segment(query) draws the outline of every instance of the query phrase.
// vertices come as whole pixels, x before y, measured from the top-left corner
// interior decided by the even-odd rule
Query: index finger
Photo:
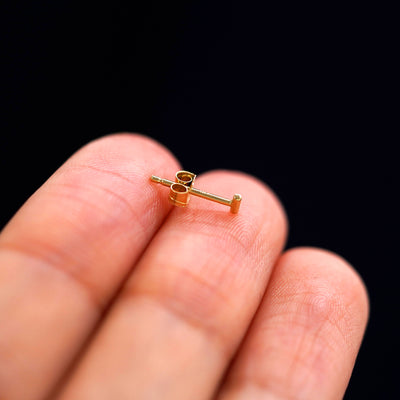
[[[166,196],[160,197],[158,190],[148,183],[148,177],[155,171],[170,177],[179,167],[178,163],[168,151],[156,142],[139,135],[119,134],[100,139],[84,147],[53,175],[27,202],[0,234],[0,356],[3,361],[0,365],[0,397],[10,399],[42,398],[57,381],[76,355],[99,319],[103,311],[170,210]]]

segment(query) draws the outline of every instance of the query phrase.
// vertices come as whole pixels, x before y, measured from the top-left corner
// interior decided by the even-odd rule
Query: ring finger
[[[317,400],[322,399],[337,400],[342,399],[349,380],[365,328],[368,314],[368,299],[364,285],[351,266],[338,256],[318,249],[303,248],[290,250],[281,257],[275,268],[266,294],[245,340],[217,398],[221,400],[268,399],[302,399]]]

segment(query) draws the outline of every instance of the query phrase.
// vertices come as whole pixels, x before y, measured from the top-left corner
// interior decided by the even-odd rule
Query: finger
[[[282,257],[276,266],[264,299],[249,332],[217,398],[221,400],[258,399],[282,399],[335,400],[342,399],[349,380],[364,332],[368,314],[368,301],[365,288],[359,277],[351,267],[341,258],[325,251],[307,248],[291,250]]]
[[[238,173],[215,172],[196,179],[196,186],[226,196],[237,192],[243,194],[243,202],[239,214],[234,215],[217,204],[193,197],[187,209],[175,209],[154,238],[105,323],[63,394],[62,399],[145,399],[207,399],[213,392],[261,299],[272,266],[281,251],[285,238],[286,227],[284,213],[275,196],[255,179]]]
[[[179,166],[169,152],[151,140],[137,135],[115,135],[93,142],[77,153],[34,194],[10,222],[0,236],[0,398],[15,399],[40,399],[57,380],[75,356],[100,317],[102,312],[170,210],[167,200],[149,183],[149,176],[155,171],[170,176]]]

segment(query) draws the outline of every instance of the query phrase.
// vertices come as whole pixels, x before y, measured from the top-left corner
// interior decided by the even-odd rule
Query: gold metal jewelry
[[[169,197],[169,201],[176,206],[185,207],[189,203],[190,194],[216,202],[230,207],[230,211],[235,214],[238,213],[242,198],[240,194],[235,194],[231,200],[194,188],[193,185],[196,175],[187,171],[177,171],[175,178],[175,182],[167,179],[163,179],[156,176],[151,176],[151,181],[165,186],[170,187]]]

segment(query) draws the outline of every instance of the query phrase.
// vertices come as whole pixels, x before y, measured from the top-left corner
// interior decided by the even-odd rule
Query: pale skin
[[[106,137],[90,143],[74,155],[27,201],[0,234],[0,399],[14,400],[47,399],[78,400],[127,399],[200,400],[205,399],[334,400],[343,398],[368,320],[368,295],[360,277],[346,261],[329,251],[312,248],[299,248],[283,251],[287,233],[287,221],[283,207],[269,187],[252,177],[238,172],[214,171],[196,178],[196,187],[227,197],[239,192],[243,198],[240,212],[235,216],[224,206],[194,197],[187,208],[172,207],[168,202],[168,189],[148,181],[152,174],[172,179],[181,166],[166,148],[141,135],[120,134]]]

